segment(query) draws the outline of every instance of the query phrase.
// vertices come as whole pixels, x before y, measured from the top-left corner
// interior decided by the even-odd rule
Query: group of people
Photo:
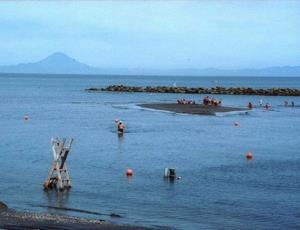
[[[218,100],[214,98],[208,97],[210,96],[206,96],[205,98],[204,96],[203,103],[205,105],[212,105],[217,106],[222,104],[221,100]],[[177,100],[177,103],[180,104],[196,104],[195,100],[189,100],[182,98],[184,99],[181,99]]]
[[[220,100],[218,100],[214,98],[212,98],[208,96],[206,96],[205,98],[204,96],[203,103],[205,105],[212,105],[216,106],[221,105],[222,101]]]
[[[269,109],[271,105],[269,103],[265,103],[265,105],[263,105],[263,101],[264,100],[260,99],[259,104],[260,107],[264,107],[267,111]],[[253,106],[252,102],[249,102],[247,107],[250,109],[254,108],[253,107]]]
[[[284,101],[284,106],[286,107],[290,106],[289,105],[288,101]],[[294,101],[291,101],[291,107],[294,107],[295,106]]]
[[[268,103],[263,104],[263,100],[261,98],[259,101],[259,106],[262,107],[264,107],[267,111],[270,107],[270,104]],[[290,107],[295,107],[295,105],[294,101],[291,101],[290,105],[288,101],[284,101],[284,105],[285,107],[292,106]],[[247,107],[250,109],[254,108],[253,107],[253,106],[252,102],[249,102]]]
[[[196,104],[195,101],[196,100],[187,100],[183,98],[184,99],[181,99],[177,100],[177,103],[180,104]]]

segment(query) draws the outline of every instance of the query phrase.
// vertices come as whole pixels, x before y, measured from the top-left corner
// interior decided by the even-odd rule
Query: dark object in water
[[[6,211],[8,208],[8,206],[4,203],[0,201],[0,213],[2,211]]]
[[[121,216],[119,214],[111,213],[110,216],[113,217],[121,218]]]
[[[36,207],[42,207],[52,209],[66,211],[70,211],[83,213],[97,215],[106,216],[122,218],[122,216],[118,214],[113,213],[109,214],[106,214],[93,211],[79,209],[73,208],[62,207],[48,206],[40,205]]]
[[[176,177],[176,175],[175,168],[165,168],[164,177],[166,178],[175,179]]]

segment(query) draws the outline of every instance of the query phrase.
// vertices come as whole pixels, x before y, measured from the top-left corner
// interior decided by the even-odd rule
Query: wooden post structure
[[[73,142],[73,138],[71,138],[68,142],[64,137],[61,141],[59,138],[52,138],[51,140],[53,156],[54,160],[47,179],[44,184],[44,189],[47,190],[53,188],[57,188],[63,192],[64,188],[69,189],[71,188],[71,184],[70,179],[68,172],[67,165],[66,161],[71,148]]]

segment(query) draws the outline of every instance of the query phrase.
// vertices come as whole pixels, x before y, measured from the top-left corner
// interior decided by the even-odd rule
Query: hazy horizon
[[[75,1],[49,2],[27,1],[23,2],[13,1],[2,1],[0,11],[0,65],[11,65],[38,61],[57,51],[62,52],[79,61],[95,67],[106,68],[133,68],[166,69],[186,68],[195,69],[213,68],[224,69],[262,68],[277,66],[300,66],[300,60],[300,2],[296,1],[176,1],[169,2],[151,1],[120,1],[116,2],[106,1]]]
[[[59,51],[52,53],[39,60],[34,60],[30,62],[29,61],[20,63],[16,63],[9,65],[2,65],[5,66],[16,66],[26,64],[33,64],[38,63],[47,59],[50,57],[55,56],[58,54],[59,55],[66,56],[64,57],[72,59],[75,61],[89,66],[89,67],[102,69],[101,68],[101,66],[95,66],[88,64],[90,63],[85,63],[80,60],[60,51]],[[256,67],[251,68],[249,67],[233,69],[234,68],[218,68],[214,67],[196,68],[183,68],[177,67],[179,68],[172,68],[175,69],[200,69],[204,70],[207,69],[226,70],[236,70],[255,69],[264,69],[276,67],[299,67],[300,65],[294,66],[288,65],[284,65],[282,66],[267,66],[259,68],[254,68]],[[156,67],[152,68],[148,68],[146,69],[153,70],[160,70],[160,68],[154,68]],[[116,67],[116,69],[126,69],[126,67]],[[169,69],[165,68],[164,70],[171,70],[171,68]],[[1,64],[0,66],[1,68]]]

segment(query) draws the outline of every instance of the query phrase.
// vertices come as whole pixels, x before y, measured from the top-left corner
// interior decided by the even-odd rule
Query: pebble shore
[[[153,229],[144,227],[121,225],[114,224],[98,219],[91,219],[75,217],[60,215],[55,215],[44,213],[23,212],[19,212],[14,210],[9,209],[6,204],[0,202],[0,229],[36,229],[51,230],[55,229],[66,230],[77,230],[81,229],[100,230],[104,230],[108,229],[115,230],[148,230]]]

